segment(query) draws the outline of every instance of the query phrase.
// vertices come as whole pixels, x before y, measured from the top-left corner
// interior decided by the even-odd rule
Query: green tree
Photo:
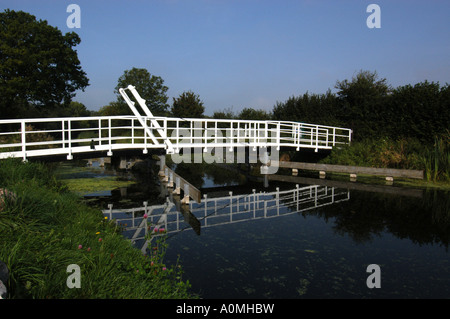
[[[237,119],[238,117],[239,116],[235,114],[232,109],[234,107],[230,107],[220,111],[215,111],[213,114],[212,118],[217,119]]]
[[[117,102],[111,102],[107,105],[104,106],[100,108],[98,112],[97,112],[99,116],[112,116],[121,115],[132,114],[132,113],[127,104],[123,102],[115,101]]]
[[[361,70],[350,81],[346,79],[342,81],[337,81],[335,88],[338,89],[337,95],[340,101],[340,106],[339,117],[347,126],[353,129],[355,138],[360,139],[370,137],[375,135],[384,134],[383,127],[387,123],[383,121],[389,121],[392,119],[387,116],[387,100],[392,89],[387,83],[385,78],[379,79],[377,72],[365,71]]]
[[[73,32],[62,34],[60,30],[55,27],[48,25],[47,21],[37,20],[35,16],[25,12],[6,9],[4,12],[0,13],[0,93],[1,97],[0,104],[0,118],[13,118],[37,116],[42,116],[54,109],[62,104],[68,106],[77,90],[83,90],[89,85],[89,81],[81,67],[75,48],[81,41],[77,34]]]
[[[247,120],[270,120],[271,118],[271,114],[263,110],[259,110],[250,108],[245,108],[238,114],[238,119]]]
[[[129,85],[134,86],[141,97],[146,100],[146,104],[154,116],[163,116],[167,115],[169,106],[167,103],[168,97],[166,94],[168,87],[164,85],[164,81],[160,76],[151,75],[149,71],[143,68],[136,68],[134,67],[130,70],[126,70],[122,76],[118,79],[118,83],[115,89],[115,93],[117,94],[117,102],[120,106],[115,109],[121,112],[121,115],[131,115],[133,114],[119,92],[119,88],[125,88]],[[134,96],[128,91],[127,92],[128,96],[135,102]]]
[[[337,97],[328,90],[326,94],[309,94],[308,92],[298,97],[293,96],[284,102],[277,102],[273,109],[273,118],[276,120],[295,121],[307,123],[327,125],[340,125],[340,122],[337,117],[339,109],[338,101]]]
[[[200,99],[198,95],[191,91],[187,91],[182,93],[178,98],[173,98],[173,104],[171,110],[171,114],[176,117],[185,118],[202,118],[205,110],[203,103]]]
[[[72,101],[66,109],[67,109],[67,116],[82,117],[87,117],[91,116],[92,112],[88,110],[87,109],[85,105],[79,102],[73,101]]]
[[[390,125],[391,136],[395,138],[404,137],[413,137],[429,144],[433,143],[436,136],[441,136],[448,134],[448,130],[450,121],[450,87],[448,84],[441,88],[439,83],[424,81],[413,86],[411,85],[400,86],[394,89],[390,98],[389,106],[391,109],[390,115],[395,119],[395,125]]]

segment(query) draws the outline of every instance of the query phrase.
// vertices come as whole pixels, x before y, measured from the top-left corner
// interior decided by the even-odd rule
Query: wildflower
[[[165,270],[168,268],[164,267],[162,269],[163,271],[167,271]]]
[[[144,215],[143,215],[144,220],[145,219],[149,216],[145,213]]]
[[[103,218],[106,220],[109,218],[106,216]]]
[[[80,245],[82,244],[78,245],[78,249],[82,249],[82,245]]]
[[[154,229],[154,232],[158,232],[158,228],[156,226]]]
[[[150,265],[153,266],[154,266],[154,262],[152,261]]]
[[[99,235],[100,233],[101,232],[96,232],[96,235]]]
[[[88,252],[92,250],[91,249],[89,246],[87,249]]]
[[[102,238],[98,238],[100,239],[97,241],[102,242]]]
[[[158,232],[162,233],[166,230],[163,228],[162,228],[158,230],[160,231]]]

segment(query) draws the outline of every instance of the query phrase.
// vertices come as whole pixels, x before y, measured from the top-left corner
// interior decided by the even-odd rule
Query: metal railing
[[[203,148],[206,153],[209,148],[228,148],[232,150],[236,147],[277,147],[295,147],[297,151],[301,148],[329,149],[339,144],[350,144],[352,130],[344,128],[285,121],[265,121],[160,117],[155,118],[133,85],[120,89],[120,93],[135,116],[114,116],[4,120],[0,120],[0,159],[10,157],[22,157],[24,161],[29,156],[67,155],[68,160],[73,158],[72,154],[96,151],[106,151],[108,156],[112,155],[113,150],[122,149],[142,149],[145,155],[149,148],[164,148],[168,154],[179,153],[182,148]],[[127,95],[126,90],[130,91],[145,114],[139,112],[134,101]]]
[[[106,151],[110,157],[114,150],[125,149],[141,149],[145,155],[151,148],[164,148],[168,154],[178,153],[182,148],[191,148],[198,147],[206,150],[212,147],[219,147],[232,149],[236,147],[292,147],[298,150],[302,148],[323,149],[330,149],[336,145],[349,144],[351,140],[351,129],[285,121],[260,121],[217,119],[193,119],[164,117],[104,116],[94,117],[49,118],[10,120],[0,120],[0,159],[11,157],[22,157],[25,161],[28,157],[39,156],[66,155],[69,160],[73,158],[73,154],[97,151]]]

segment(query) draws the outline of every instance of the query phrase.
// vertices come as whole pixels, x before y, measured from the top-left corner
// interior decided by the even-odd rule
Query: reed
[[[427,181],[450,181],[450,137],[448,136],[446,137],[436,138],[433,146],[428,149],[426,153],[421,156],[421,159],[424,166],[425,174]]]

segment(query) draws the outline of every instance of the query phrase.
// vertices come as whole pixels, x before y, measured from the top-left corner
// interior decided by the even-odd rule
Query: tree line
[[[388,84],[385,78],[380,79],[376,72],[360,71],[350,80],[337,81],[335,87],[338,93],[334,94],[329,90],[324,94],[306,94],[290,97],[286,102],[278,102],[273,108],[273,119],[280,120],[290,119],[294,121],[310,122],[326,125],[334,125],[347,127],[353,129],[353,136],[355,140],[361,140],[369,138],[380,138],[385,137],[394,139],[407,138],[415,138],[426,143],[432,143],[436,137],[448,136],[450,119],[450,88],[449,84],[442,86],[437,82],[430,82],[426,81],[411,85],[410,84],[394,88]]]

